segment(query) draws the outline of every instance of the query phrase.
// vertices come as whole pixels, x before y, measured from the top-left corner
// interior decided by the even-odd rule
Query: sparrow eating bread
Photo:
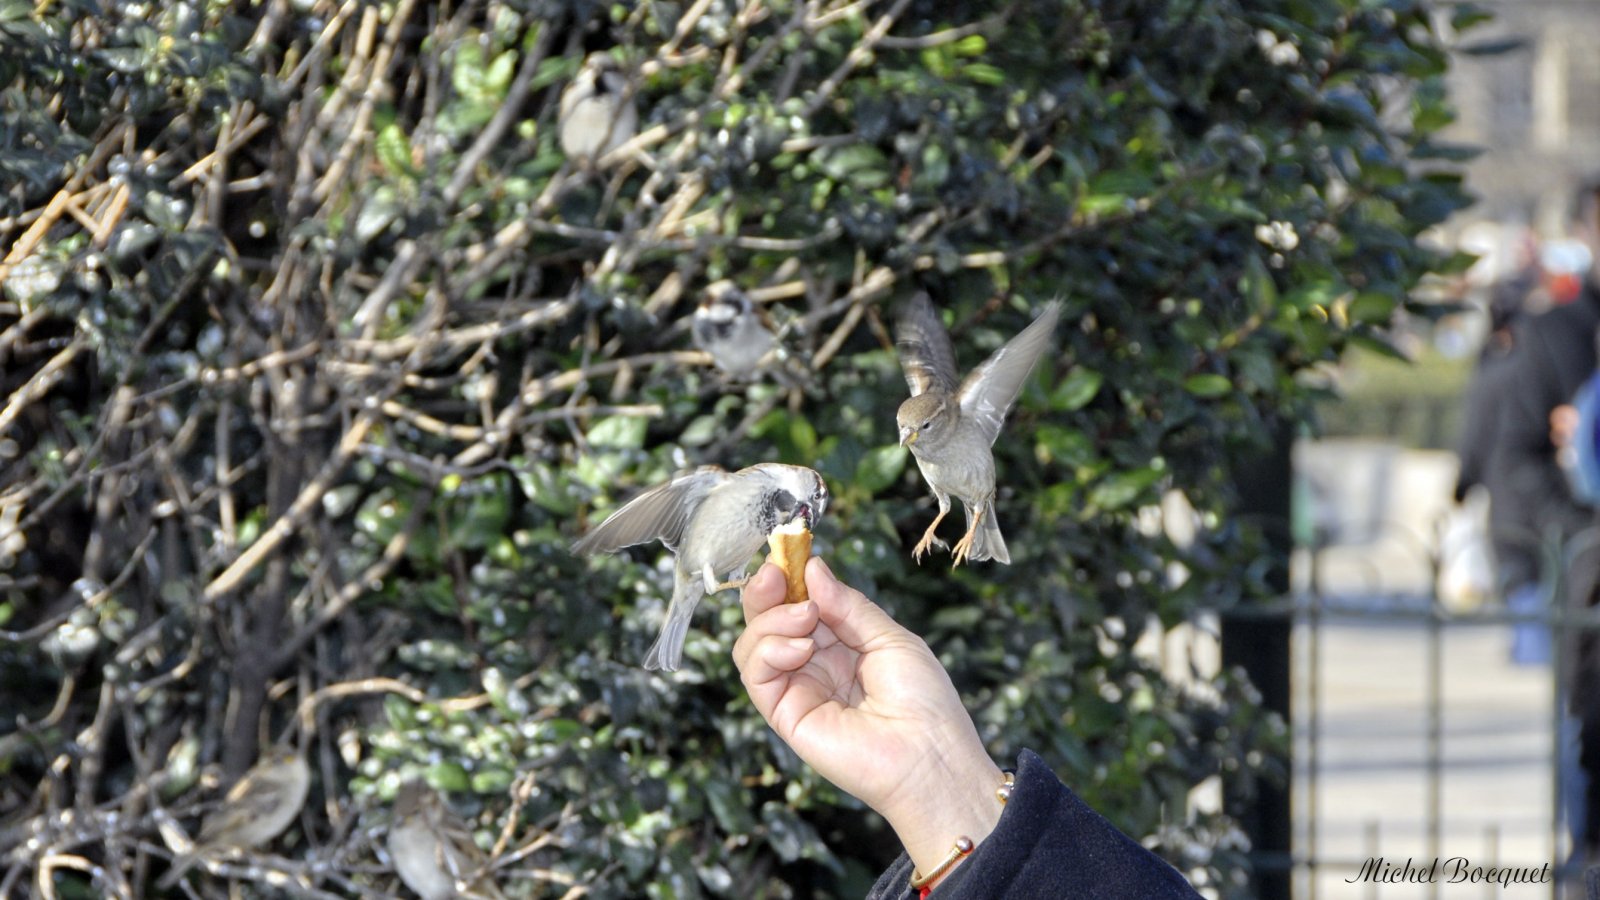
[[[680,666],[683,645],[694,609],[703,595],[744,584],[739,580],[771,531],[800,518],[808,529],[814,527],[826,508],[829,493],[820,475],[809,468],[765,462],[730,473],[716,466],[703,467],[640,494],[572,545],[574,554],[589,555],[658,540],[675,554],[674,591],[658,638],[644,657],[644,668],[674,671]]]
[[[956,361],[950,338],[926,293],[912,298],[897,322],[896,346],[911,395],[898,409],[896,417],[900,444],[910,450],[937,501],[938,514],[912,552],[917,560],[934,544],[945,545],[935,537],[935,529],[949,511],[951,494],[962,500],[968,528],[953,550],[954,566],[965,560],[1010,562],[1009,554],[994,514],[996,479],[992,446],[1025,381],[1053,335],[1059,314],[1059,302],[1049,303],[1038,318],[958,383]]]

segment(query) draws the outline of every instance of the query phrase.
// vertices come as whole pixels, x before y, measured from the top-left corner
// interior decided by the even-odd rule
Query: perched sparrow
[[[310,784],[310,769],[296,748],[280,745],[269,750],[226,794],[222,806],[205,816],[193,849],[174,860],[172,867],[158,883],[158,887],[170,887],[203,858],[224,849],[252,849],[271,841],[287,828],[299,814],[306,800]]]
[[[741,576],[771,530],[799,516],[812,529],[827,505],[828,491],[820,475],[811,469],[765,462],[731,473],[715,466],[703,467],[649,490],[628,503],[573,545],[573,552],[586,556],[660,539],[676,556],[674,593],[660,635],[645,656],[645,669],[677,670],[693,610],[704,594],[741,586],[742,580],[719,581],[719,575]]]
[[[393,820],[388,833],[387,848],[399,878],[423,900],[454,900],[459,897],[499,898],[503,896],[488,878],[485,855],[473,841],[470,829],[445,806],[442,798],[422,781],[413,779],[402,785],[395,801]]]
[[[614,58],[604,52],[596,52],[587,57],[581,69],[561,95],[559,105],[558,138],[564,154],[583,165],[590,165],[633,137],[637,128],[637,112],[630,97],[626,96],[628,85]]]
[[[938,503],[939,512],[912,553],[918,560],[936,542],[935,529],[949,510],[951,493],[962,501],[969,523],[965,535],[953,548],[954,563],[992,559],[1009,564],[1010,557],[995,517],[993,504],[996,482],[992,447],[1008,412],[1053,333],[1059,313],[1059,303],[1050,303],[1035,321],[976,368],[958,385],[954,352],[948,335],[926,293],[915,296],[899,320],[896,337],[897,349],[912,396],[898,407],[897,417],[900,445],[909,448]]]
[[[775,347],[775,336],[762,322],[750,298],[730,281],[722,280],[707,286],[703,299],[693,316],[691,331],[694,345],[711,355],[713,364],[726,375],[737,378],[750,376],[758,369],[763,359]]]

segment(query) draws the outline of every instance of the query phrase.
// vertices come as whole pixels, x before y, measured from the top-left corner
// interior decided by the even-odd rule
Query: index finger
[[[746,584],[741,594],[741,600],[746,626],[759,615],[774,607],[783,603],[786,595],[786,581],[782,570],[770,561],[766,561],[752,578]]]

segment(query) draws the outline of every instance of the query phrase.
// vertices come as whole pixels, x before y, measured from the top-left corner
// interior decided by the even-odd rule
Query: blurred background
[[[1299,617],[1295,638],[1298,774],[1296,845],[1330,865],[1299,876],[1296,897],[1474,897],[1472,886],[1347,884],[1364,860],[1465,856],[1482,865],[1537,865],[1568,860],[1574,846],[1561,794],[1574,763],[1561,755],[1560,661],[1533,621],[1553,608],[1509,610],[1491,543],[1490,492],[1480,484],[1456,499],[1461,458],[1475,440],[1467,431],[1468,392],[1500,329],[1515,330],[1527,317],[1576,301],[1592,266],[1591,246],[1572,226],[1575,198],[1600,172],[1600,57],[1591,50],[1600,35],[1600,3],[1532,2],[1478,3],[1494,17],[1455,48],[1448,84],[1457,118],[1443,134],[1483,151],[1466,163],[1466,186],[1477,201],[1436,229],[1430,237],[1478,257],[1461,276],[1432,284],[1434,295],[1462,304],[1463,312],[1401,326],[1408,364],[1371,353],[1353,353],[1339,371],[1340,398],[1318,407],[1322,432],[1296,444],[1295,581],[1318,612]],[[1569,536],[1544,556],[1546,579],[1567,581],[1574,548],[1595,540],[1592,528]],[[1566,896],[1549,886],[1522,885],[1495,894],[1508,897]]]
[[[1559,642],[1544,627],[1557,607],[1506,603],[1481,491],[1455,499],[1467,391],[1497,325],[1575,302],[1590,252],[1566,224],[1600,131],[1600,3],[1240,0],[707,0],[601,4],[580,0],[270,0],[257,4],[0,0],[0,774],[0,896],[409,896],[392,843],[422,808],[453,820],[508,897],[859,897],[899,850],[885,823],[803,767],[751,710],[727,654],[740,625],[730,594],[702,604],[677,674],[641,670],[671,586],[670,558],[656,545],[590,561],[569,554],[570,542],[639,492],[695,465],[779,461],[816,467],[831,486],[818,552],[935,648],[999,761],[1030,747],[1093,805],[1216,897],[1555,896],[1556,887],[1347,884],[1367,858],[1463,856],[1482,866],[1564,864],[1572,847],[1557,806]],[[996,447],[1010,566],[910,562],[933,501],[896,440],[892,413],[905,394],[890,338],[895,305],[921,290],[934,297],[969,368],[1061,297],[1062,326]],[[209,861],[164,893],[154,885],[224,796],[275,744],[309,765],[310,793],[283,833]],[[750,328],[731,346],[706,340],[729,315]]]

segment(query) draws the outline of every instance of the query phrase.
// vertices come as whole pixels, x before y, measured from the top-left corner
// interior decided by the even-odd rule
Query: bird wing
[[[287,799],[289,786],[270,772],[252,778],[248,777],[235,784],[225,796],[223,805],[205,817],[196,843],[207,844],[236,833],[246,824],[257,819]]]
[[[1009,411],[1037,360],[1052,338],[1059,315],[1060,303],[1051,302],[1036,320],[971,372],[963,382],[958,395],[962,414],[980,427],[989,445],[994,443]]]
[[[733,477],[717,466],[705,466],[645,492],[625,505],[572,545],[572,552],[583,555],[605,552],[660,539],[673,553],[693,512],[713,488]]]
[[[956,361],[949,336],[927,293],[918,293],[904,308],[897,322],[896,333],[897,352],[912,396],[917,396],[930,390],[949,392],[955,390],[957,378]]]

